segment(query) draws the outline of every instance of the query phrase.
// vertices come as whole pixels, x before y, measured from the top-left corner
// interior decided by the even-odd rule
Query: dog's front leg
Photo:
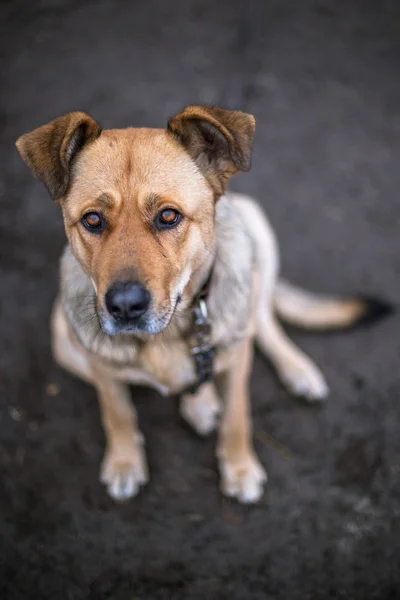
[[[207,435],[215,429],[221,408],[221,403],[213,382],[207,382],[202,384],[198,390],[193,395],[192,393],[184,394],[181,399],[180,408],[181,416],[186,420],[188,424],[192,426],[199,435]]]
[[[256,502],[261,497],[263,490],[263,485],[267,478],[266,474],[255,453],[252,442],[252,432],[248,388],[248,381],[252,358],[252,341],[250,337],[236,345],[229,370],[220,375],[218,379],[219,386],[224,400],[224,410],[220,426],[218,445],[218,455],[221,478],[221,488],[224,494],[236,498],[240,501],[246,503]]]
[[[143,436],[138,429],[136,411],[132,403],[127,385],[113,378],[99,366],[93,365],[93,382],[96,387],[100,404],[103,427],[105,432],[107,445],[101,471],[101,481],[107,485],[110,496],[116,500],[122,501],[134,496],[138,493],[140,487],[148,482],[148,471],[146,459],[143,447]]]

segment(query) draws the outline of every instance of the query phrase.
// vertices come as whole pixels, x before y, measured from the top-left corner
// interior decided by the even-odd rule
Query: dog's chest
[[[132,383],[149,385],[157,389],[164,394],[176,393],[194,384],[196,380],[196,375],[194,363],[187,344],[184,340],[175,340],[168,342],[159,342],[147,343],[137,349],[136,355],[131,365],[125,363],[120,365],[115,366],[119,377]]]
[[[149,385],[165,395],[179,393],[188,389],[197,382],[197,376],[194,359],[185,340],[174,340],[173,342],[163,343],[149,343],[138,349],[135,359],[131,365],[124,364],[116,367],[119,378],[134,384]],[[214,363],[214,374],[218,374],[229,366],[229,352],[225,350],[217,353]]]

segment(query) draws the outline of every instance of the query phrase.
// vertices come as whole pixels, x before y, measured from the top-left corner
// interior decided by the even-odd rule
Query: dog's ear
[[[188,106],[180,113],[168,121],[168,128],[185,148],[194,160],[210,182],[216,194],[221,195],[224,191],[227,183],[232,176],[239,171],[249,171],[251,164],[251,152],[255,129],[255,120],[252,115],[241,112],[222,109],[217,107],[195,106]]]
[[[17,140],[16,145],[24,161],[34,174],[46,187],[52,197],[57,200],[66,193],[70,180],[71,167],[74,159],[83,146],[97,138],[101,132],[101,127],[91,116],[82,112],[72,112],[22,136]]]

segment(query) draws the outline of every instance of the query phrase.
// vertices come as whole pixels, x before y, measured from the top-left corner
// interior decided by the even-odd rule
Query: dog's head
[[[181,301],[188,302],[201,286],[211,266],[215,247],[215,204],[233,174],[249,169],[255,121],[251,115],[239,112],[200,106],[190,106],[169,121],[167,129],[141,129],[103,130],[95,120],[85,113],[75,112],[59,118],[19,138],[17,146],[22,158],[62,207],[67,235],[75,256],[92,281],[97,295],[96,308],[104,332],[110,335],[121,333],[138,332],[156,334],[167,327],[177,306]]]

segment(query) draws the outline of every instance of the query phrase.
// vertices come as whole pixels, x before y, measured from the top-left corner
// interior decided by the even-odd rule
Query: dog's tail
[[[346,298],[317,295],[297,287],[283,280],[279,280],[275,290],[274,304],[277,315],[285,322],[291,325],[315,330],[324,331],[346,329],[357,326],[371,323],[393,312],[393,305],[377,298],[366,296],[358,296]]]

